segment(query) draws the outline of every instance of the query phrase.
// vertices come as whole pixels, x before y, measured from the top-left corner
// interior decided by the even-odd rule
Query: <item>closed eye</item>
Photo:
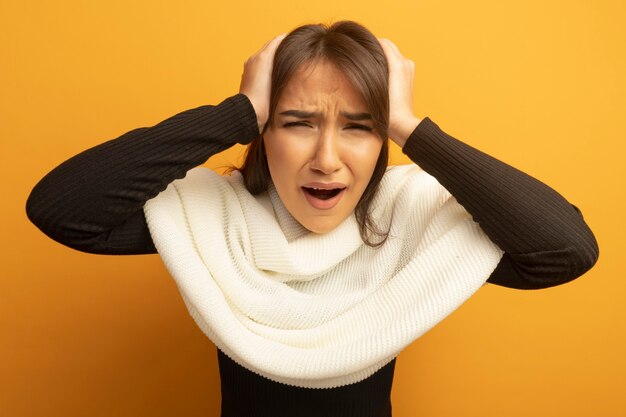
[[[283,127],[302,126],[307,127],[311,127],[310,123],[298,121],[296,122],[290,122],[283,124]]]
[[[349,125],[345,128],[352,129],[363,130],[365,131],[370,132],[374,129],[370,127],[365,125],[356,124],[352,124],[350,125]]]

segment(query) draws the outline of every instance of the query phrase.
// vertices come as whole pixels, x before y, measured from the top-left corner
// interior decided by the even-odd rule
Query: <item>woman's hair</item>
[[[252,141],[248,147],[244,163],[239,169],[242,173],[245,185],[249,192],[255,195],[267,190],[271,180],[263,143],[263,133],[273,122],[275,110],[283,90],[297,70],[303,66],[321,61],[331,62],[343,73],[363,98],[374,123],[374,130],[384,142],[369,183],[355,208],[355,216],[359,225],[361,237],[366,244],[373,247],[382,245],[388,236],[388,232],[381,232],[371,219],[369,209],[379,184],[386,170],[388,159],[387,133],[389,117],[388,66],[385,54],[377,39],[368,29],[357,23],[350,21],[339,21],[329,26],[322,24],[311,24],[300,26],[288,34],[279,45],[275,53],[271,82],[269,118],[260,136]],[[372,233],[379,238],[375,241],[371,240]]]

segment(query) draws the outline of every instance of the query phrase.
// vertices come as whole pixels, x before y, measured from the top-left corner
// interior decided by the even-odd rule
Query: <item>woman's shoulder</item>
[[[171,183],[170,186],[177,187],[182,187],[187,189],[192,187],[219,186],[230,186],[236,188],[244,186],[244,182],[241,172],[235,169],[227,171],[226,173],[221,174],[216,171],[215,170],[205,166],[199,166],[189,170],[184,177],[176,180]]]
[[[441,185],[437,179],[425,171],[418,164],[410,163],[412,164],[392,165],[388,166],[380,186],[380,190],[384,193],[394,195],[399,192],[404,191],[431,191],[442,192],[448,194],[446,189]]]

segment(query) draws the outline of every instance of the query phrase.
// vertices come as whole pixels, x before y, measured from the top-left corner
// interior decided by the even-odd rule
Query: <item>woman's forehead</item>
[[[354,87],[347,76],[334,64],[327,61],[319,61],[299,67],[290,79],[285,87],[277,104],[278,109],[283,109],[287,107],[302,108],[333,105],[341,105],[351,111],[366,111],[365,102],[362,96]]]

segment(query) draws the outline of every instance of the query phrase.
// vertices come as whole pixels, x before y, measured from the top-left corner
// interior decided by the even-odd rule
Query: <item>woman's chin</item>
[[[313,221],[309,218],[306,222],[300,222],[304,228],[308,230],[313,233],[320,234],[324,234],[330,232],[336,228],[341,222],[337,219],[320,219],[317,221]]]

